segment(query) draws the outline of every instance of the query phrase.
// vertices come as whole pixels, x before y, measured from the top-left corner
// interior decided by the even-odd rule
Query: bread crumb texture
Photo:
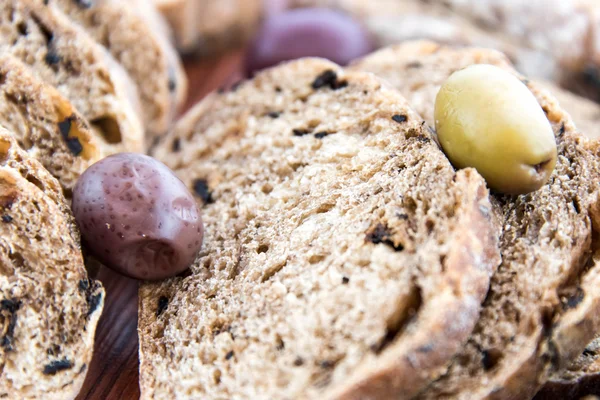
[[[74,186],[79,176],[93,163],[106,155],[100,145],[101,141],[88,123],[66,98],[61,95],[54,87],[46,84],[16,58],[5,53],[0,55],[0,124],[12,132],[20,147],[37,160],[57,179],[63,188],[66,197],[70,198]]]
[[[519,76],[532,92],[551,123],[558,146],[558,162],[549,182],[538,191],[515,197],[492,195],[493,208],[503,227],[500,242],[502,262],[493,278],[478,322],[467,344],[454,358],[448,371],[420,394],[419,399],[485,399],[530,398],[550,376],[578,356],[600,328],[600,269],[597,264],[598,256],[597,235],[600,219],[598,198],[600,186],[600,148],[598,142],[587,139],[578,132],[570,117],[552,95],[535,82]],[[354,69],[366,69],[396,83],[410,102],[414,100],[423,115],[433,116],[435,94],[443,82],[452,72],[483,60],[496,59],[495,64],[516,74],[508,62],[502,62],[501,54],[489,50],[443,46],[430,42],[411,42],[380,51],[355,64]],[[430,75],[435,77],[424,87],[417,85],[409,87],[399,82],[421,82]],[[418,60],[419,67],[408,67]]]
[[[79,247],[79,237],[59,184],[37,161],[30,158],[20,148],[9,132],[0,127],[0,397],[15,399],[68,399],[76,396],[82,384],[92,355],[95,330],[103,305],[104,291],[99,282],[88,279]]]
[[[445,371],[445,367],[472,331],[498,258],[496,236],[498,231],[483,179],[471,168],[456,173],[421,120],[401,96],[371,74],[345,71],[324,59],[304,59],[269,69],[227,93],[211,95],[187,114],[154,154],[174,170],[202,203],[206,243],[188,275],[140,286],[140,384],[143,398],[201,397],[214,399],[333,398],[359,399],[412,396]]]
[[[144,133],[138,113],[139,100],[137,90],[128,75],[106,50],[95,41],[77,24],[68,19],[65,15],[55,8],[44,5],[41,0],[3,0],[0,4],[0,52],[12,55],[28,66],[45,83],[56,87],[90,123],[98,133],[102,146],[106,147],[108,152],[123,151],[142,151]]]

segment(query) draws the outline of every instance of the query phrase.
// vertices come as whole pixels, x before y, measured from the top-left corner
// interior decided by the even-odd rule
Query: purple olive
[[[74,189],[72,206],[73,212],[87,247],[99,260],[109,267],[125,275],[139,279],[155,280],[173,276],[187,269],[194,260],[202,244],[203,236],[203,223],[195,200],[186,187],[167,166],[148,156],[131,153],[121,153],[106,158],[90,166],[80,177]]]
[[[372,51],[373,45],[368,35],[363,27],[348,15],[325,8],[306,8],[290,10],[268,16],[249,50],[246,60],[246,72],[250,75],[261,69],[273,66],[283,61],[306,57],[319,57],[326,58],[341,65],[345,65],[351,61]]]

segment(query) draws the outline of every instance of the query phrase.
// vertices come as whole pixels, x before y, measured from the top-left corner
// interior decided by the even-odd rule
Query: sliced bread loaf
[[[188,276],[141,285],[139,324],[140,348],[140,382],[143,399],[185,396],[210,399],[237,398],[267,399],[304,398],[409,398],[446,370],[446,365],[471,332],[498,258],[494,224],[483,179],[470,168],[456,174],[419,117],[408,106],[404,98],[369,73],[347,72],[326,60],[303,59],[268,70],[228,93],[211,95],[192,110],[157,149],[156,155],[174,170],[204,204],[205,243]]]
[[[104,291],[100,283],[89,279],[85,269],[73,220],[58,183],[41,165],[22,151],[10,133],[0,127],[0,369],[0,397],[12,399],[73,399],[83,383],[93,350],[95,330],[103,305]]]
[[[35,0],[5,0],[0,3],[0,52],[11,54],[30,67],[41,80],[56,87],[90,123],[103,134],[108,151],[143,151],[143,129],[135,107],[137,100],[137,90],[124,71],[103,47],[99,45],[78,26],[66,18],[62,13]]]
[[[161,17],[150,0],[141,1],[99,0],[92,2],[85,2],[69,0],[37,0],[56,6],[76,22],[82,25],[93,38],[108,49],[111,54],[126,70],[137,86],[141,101],[143,121],[148,134],[152,136],[164,134],[169,128],[177,110],[185,99],[187,88],[186,77],[177,53],[160,27],[164,21],[156,21]]]
[[[177,48],[184,53],[194,53],[203,56],[221,52],[244,43],[248,41],[257,28],[262,12],[262,0],[152,0],[169,22],[174,32],[174,37]]]
[[[92,164],[106,155],[102,146],[103,136],[91,129],[88,123],[77,111],[70,102],[53,87],[46,84],[35,75],[21,61],[3,52],[0,56],[0,124],[12,132],[17,142],[31,157],[35,158],[59,181],[67,198],[70,198],[72,190],[79,176]]]
[[[448,372],[421,393],[419,399],[530,399],[549,377],[578,356],[600,328],[600,266],[596,262],[598,257],[595,236],[600,228],[600,147],[598,142],[588,140],[577,131],[569,116],[559,105],[555,98],[537,84],[520,77],[538,99],[554,130],[559,152],[556,168],[548,183],[536,192],[515,197],[493,195],[494,210],[504,223],[500,246],[503,261],[493,278],[480,318],[467,344],[454,359]],[[354,69],[365,69],[380,74],[400,87],[407,98],[417,103],[423,114],[432,116],[435,96],[444,80],[453,72],[481,60],[489,50],[445,47],[429,42],[417,42],[382,50],[355,64]],[[405,83],[428,82],[426,89],[418,84],[406,88]],[[509,64],[496,63],[501,67],[516,74]]]

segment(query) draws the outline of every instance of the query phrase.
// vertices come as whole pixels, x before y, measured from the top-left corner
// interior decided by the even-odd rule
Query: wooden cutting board
[[[85,382],[77,400],[92,399],[138,399],[140,394],[138,382],[138,375],[137,294],[138,282],[103,268],[96,278],[102,282],[106,291],[104,310],[97,328],[94,355]],[[188,109],[210,92],[226,84],[232,83],[241,77],[240,68],[243,53],[239,51],[208,60],[186,60],[184,64],[189,81],[189,96],[183,111]]]

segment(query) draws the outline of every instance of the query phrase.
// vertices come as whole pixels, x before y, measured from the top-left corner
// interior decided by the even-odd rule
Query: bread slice
[[[488,399],[531,398],[552,373],[564,367],[579,354],[600,328],[600,271],[595,236],[599,227],[600,149],[598,142],[588,140],[577,131],[569,116],[559,105],[555,98],[536,83],[520,77],[537,98],[554,129],[559,151],[557,166],[549,182],[538,191],[517,197],[493,196],[494,211],[504,223],[500,246],[503,261],[493,278],[479,321],[467,344],[455,358],[448,372],[422,392],[418,399]],[[441,46],[431,42],[414,42],[379,51],[356,63],[354,69],[374,72],[395,83],[424,115],[432,116],[435,95],[443,81],[454,71],[498,55],[490,50]],[[507,62],[495,64],[516,74]]]
[[[189,275],[140,286],[139,338],[141,398],[172,398],[180,396],[211,399],[236,398],[268,399],[295,398],[382,398],[412,395],[444,371],[446,364],[471,332],[498,258],[495,227],[484,181],[472,168],[456,173],[418,116],[408,106],[404,98],[368,73],[348,72],[323,59],[303,59],[268,70],[229,93],[211,95],[189,112],[157,149],[156,156],[168,164],[204,203],[205,244]]]
[[[144,125],[150,136],[162,135],[168,130],[177,111],[185,99],[187,88],[187,81],[179,58],[164,31],[156,28],[166,24],[150,0],[124,2],[120,0],[99,0],[92,2],[79,2],[71,0],[50,0],[50,6],[55,5],[74,21],[82,25],[93,38],[108,49],[112,56],[123,66],[137,86],[141,102]]]
[[[91,129],[88,123],[78,112],[69,101],[53,87],[46,84],[35,76],[21,61],[3,52],[0,56],[0,124],[12,132],[17,142],[31,157],[35,158],[59,181],[67,198],[71,197],[72,190],[79,176],[92,164],[107,155],[101,144],[103,137],[98,132]]]
[[[0,3],[0,52],[11,54],[29,66],[45,83],[55,86],[91,124],[97,128],[103,135],[110,151],[143,151],[143,129],[135,107],[137,100],[137,90],[121,67],[114,60],[103,47],[99,45],[78,26],[66,18],[62,13],[35,0],[5,0]]]
[[[202,56],[206,56],[217,53],[242,45],[250,39],[257,28],[262,14],[262,0],[153,0],[156,6],[168,20],[174,32],[176,46],[182,53],[192,53]]]
[[[78,234],[58,183],[41,165],[22,151],[10,133],[0,127],[0,369],[0,397],[14,399],[73,399],[83,383],[93,350],[95,329],[103,307],[104,291],[99,282],[88,279],[79,247]]]

